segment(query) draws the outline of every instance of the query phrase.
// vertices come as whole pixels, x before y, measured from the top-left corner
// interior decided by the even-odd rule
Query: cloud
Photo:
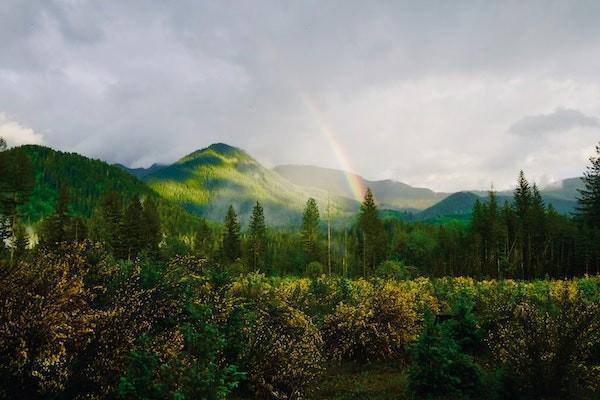
[[[4,114],[0,112],[0,137],[4,138],[9,146],[17,146],[25,144],[39,144],[43,143],[43,139],[42,135],[29,128],[25,127],[19,123],[10,119]]]
[[[600,119],[589,116],[578,110],[561,107],[555,109],[552,113],[526,116],[516,122],[509,127],[509,132],[521,136],[537,136],[555,132],[565,132],[574,128],[587,127],[600,127]]]
[[[461,1],[403,2],[305,1],[215,2],[147,0],[142,8],[135,2],[54,1],[50,0],[0,0],[0,109],[27,130],[44,133],[43,142],[49,146],[131,166],[148,166],[155,162],[168,163],[196,149],[217,142],[230,142],[269,164],[294,163],[341,167],[322,126],[329,126],[352,169],[370,179],[391,178],[444,191],[489,187],[491,180],[499,189],[512,183],[520,167],[532,176],[572,177],[586,168],[585,156],[599,136],[594,129],[571,129],[568,140],[557,135],[544,135],[545,140],[530,146],[534,136],[507,134],[507,127],[523,116],[523,110],[553,110],[559,103],[588,117],[600,114],[600,76],[597,72],[600,59],[600,2],[475,2]]]

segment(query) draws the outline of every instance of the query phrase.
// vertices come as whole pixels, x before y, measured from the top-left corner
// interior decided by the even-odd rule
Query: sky
[[[1,0],[0,7],[0,134],[11,144],[36,143],[134,167],[170,162],[217,141],[243,148],[266,165],[307,164],[351,170],[369,179],[393,179],[442,191],[512,187],[520,169],[540,185],[581,174],[600,137],[600,6],[598,1],[275,1],[151,1]]]

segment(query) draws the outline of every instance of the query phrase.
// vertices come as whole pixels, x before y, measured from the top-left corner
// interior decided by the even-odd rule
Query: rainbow
[[[298,94],[316,122],[321,132],[326,139],[341,169],[344,173],[350,189],[353,195],[357,201],[362,202],[366,189],[361,179],[355,174],[348,156],[335,131],[330,125],[316,103],[303,88],[298,78],[298,74],[294,74],[285,61],[279,54],[274,47],[267,42],[251,35],[250,38],[260,50],[270,57],[274,64],[280,67],[283,72],[289,77],[289,82],[294,89]]]
[[[298,90],[301,98],[304,104],[315,120],[319,129],[327,141],[341,168],[344,173],[350,189],[354,197],[357,201],[362,202],[366,189],[362,180],[355,174],[348,156],[335,131],[330,125],[317,105],[305,92]]]

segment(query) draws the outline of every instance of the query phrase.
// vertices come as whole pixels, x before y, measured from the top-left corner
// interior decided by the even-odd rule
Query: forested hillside
[[[255,202],[260,201],[272,225],[283,227],[295,226],[299,223],[303,205],[308,197],[315,197],[323,207],[327,201],[327,192],[320,190],[310,190],[294,185],[274,172],[264,167],[243,150],[220,143],[187,155],[171,165],[143,177],[149,186],[165,198],[181,204],[189,211],[215,221],[221,221],[229,206],[233,204],[242,221],[248,221]],[[349,199],[341,199],[331,196],[332,213],[341,216],[357,208],[357,204]]]

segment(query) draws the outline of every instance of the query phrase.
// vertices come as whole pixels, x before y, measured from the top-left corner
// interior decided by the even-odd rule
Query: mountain
[[[327,193],[320,190],[302,188],[292,183],[274,171],[264,167],[243,150],[220,142],[187,155],[173,164],[145,176],[144,181],[163,197],[179,203],[190,212],[203,215],[212,220],[222,220],[230,204],[234,206],[243,224],[247,222],[256,201],[260,201],[265,211],[265,217],[270,225],[279,226],[298,225],[305,203],[309,197],[315,197],[319,203],[321,214],[325,213]],[[331,198],[332,212],[337,216],[343,216],[358,209],[358,203],[335,196]]]
[[[448,196],[436,204],[424,210],[417,214],[417,219],[422,220],[429,220],[442,217],[462,218],[470,216],[474,205],[477,199],[482,199],[474,193],[468,192],[458,192]]]
[[[413,187],[401,182],[390,180],[369,181],[358,175],[334,169],[302,165],[278,165],[273,170],[296,185],[308,188],[315,188],[326,191],[333,195],[351,198],[355,198],[348,183],[348,175],[361,182],[363,187],[370,187],[381,208],[387,208],[399,210],[411,209],[416,210],[422,210],[444,199],[448,194],[444,193],[437,193],[429,189]]]
[[[150,174],[157,172],[162,169],[166,167],[166,165],[154,163],[150,167],[146,168],[130,168],[118,163],[113,165],[134,176],[139,179],[141,179]]]
[[[89,217],[93,209],[106,191],[111,188],[117,191],[126,199],[130,198],[134,195],[144,196],[153,195],[152,190],[139,180],[117,167],[102,161],[88,158],[75,153],[68,153],[54,150],[50,148],[36,145],[27,145],[6,151],[15,151],[19,149],[25,152],[32,162],[35,184],[28,203],[19,209],[27,222],[35,222],[52,213],[61,186],[66,185],[70,192],[72,212],[77,215]]]
[[[564,200],[571,201],[579,197],[579,189],[584,189],[584,183],[581,177],[575,177],[573,178],[569,178],[546,186],[540,191],[544,195],[552,198]]]

